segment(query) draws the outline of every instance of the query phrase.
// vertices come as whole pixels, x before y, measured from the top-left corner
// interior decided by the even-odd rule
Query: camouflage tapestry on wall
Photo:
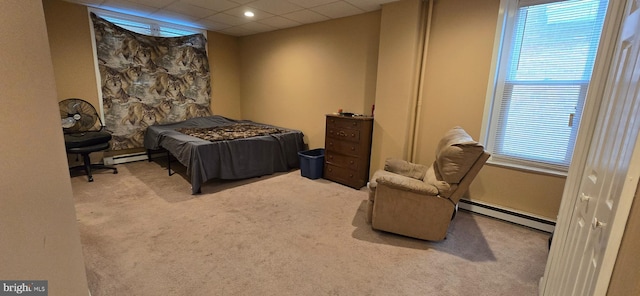
[[[201,34],[178,37],[156,37],[139,34],[119,27],[91,13],[91,17],[94,27],[99,71],[101,78],[103,107],[106,129],[112,133],[111,149],[116,150],[143,147],[144,132],[149,125],[177,122],[196,117],[211,115],[210,104],[210,82],[209,65],[206,53],[206,38]]]

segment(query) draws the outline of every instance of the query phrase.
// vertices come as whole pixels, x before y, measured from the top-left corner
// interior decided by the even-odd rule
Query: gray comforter
[[[297,153],[303,150],[304,146],[302,132],[295,130],[279,128],[286,132],[262,136],[232,140],[208,141],[175,131],[180,128],[204,128],[238,124],[239,123],[274,127],[269,125],[261,124],[246,120],[235,120],[219,116],[205,117],[194,118],[181,122],[163,125],[149,126],[145,134],[144,143],[145,149],[156,150],[162,148],[167,150],[182,164],[186,167],[191,180],[193,194],[199,193],[201,184],[212,179],[241,179],[271,174],[286,171],[299,167],[299,157]]]

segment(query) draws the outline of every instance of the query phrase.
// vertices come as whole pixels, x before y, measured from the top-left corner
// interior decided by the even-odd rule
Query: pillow
[[[446,133],[439,143],[436,150],[436,164],[435,168],[438,174],[448,183],[459,183],[461,179],[465,176],[471,167],[483,152],[485,147],[475,141],[460,127],[454,127]]]

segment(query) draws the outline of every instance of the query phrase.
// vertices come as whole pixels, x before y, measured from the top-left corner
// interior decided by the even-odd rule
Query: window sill
[[[488,160],[486,164],[489,165],[503,168],[516,170],[530,173],[534,173],[551,176],[558,177],[567,178],[568,172],[542,168],[513,163],[504,161],[496,160],[493,157]]]

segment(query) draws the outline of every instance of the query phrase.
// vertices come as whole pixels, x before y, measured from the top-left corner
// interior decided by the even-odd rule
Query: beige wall
[[[2,191],[0,195],[0,280],[48,280],[48,295],[89,295],[68,170],[65,157],[62,133],[59,119],[53,67],[52,66],[42,5],[40,1],[4,0],[0,12],[0,77],[0,104],[0,137],[4,140],[0,147],[0,187]]]
[[[336,112],[340,107],[346,112],[369,114],[374,103],[380,19],[380,11],[287,29],[244,37],[240,41],[242,116],[246,119],[301,130],[310,148],[324,147],[325,114]]]
[[[427,58],[427,68],[424,79],[424,91],[418,136],[418,161],[422,163],[431,163],[434,159],[435,148],[440,137],[452,126],[462,126],[474,139],[479,139],[492,55],[493,45],[498,15],[499,0],[480,0],[474,1],[458,0],[436,1],[434,5],[431,34]],[[555,220],[557,216],[566,178],[550,176],[487,165],[472,184],[469,193],[471,199],[530,213]]]
[[[214,114],[236,119],[242,118],[241,109],[240,86],[240,78],[239,41],[238,37],[231,36],[208,31],[208,38],[209,58],[211,81],[211,109]]]
[[[391,157],[405,159],[410,159],[408,153],[413,135],[413,122],[418,89],[420,66],[424,31],[423,20],[425,16],[421,0],[408,0],[387,4],[383,6],[381,17],[380,36],[377,75],[374,126],[371,162],[371,173],[383,168],[385,159]]]
[[[44,9],[50,48],[54,70],[57,89],[57,99],[61,101],[68,98],[78,98],[88,101],[99,111],[100,101],[97,85],[94,56],[91,38],[89,17],[87,7],[58,0],[42,0]],[[76,155],[67,156],[69,166],[81,165],[84,160]],[[90,154],[93,162],[101,161],[105,154],[99,152]]]
[[[99,101],[94,63],[94,56],[91,41],[89,16],[86,7],[58,0],[43,0],[42,3],[44,8],[48,34],[50,42],[49,46],[52,54],[57,91],[57,99],[62,100],[69,98],[80,98],[86,100],[98,108]]]
[[[608,296],[629,295],[640,295],[640,257],[637,253],[640,248],[640,191],[636,191],[623,237],[616,261],[607,293]]]

